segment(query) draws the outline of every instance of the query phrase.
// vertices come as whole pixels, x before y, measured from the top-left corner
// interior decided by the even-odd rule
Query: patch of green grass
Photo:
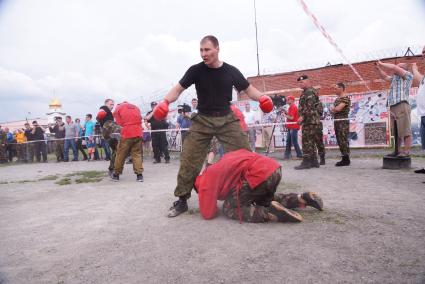
[[[338,225],[342,225],[346,223],[349,219],[346,215],[339,212],[333,211],[328,211],[325,209],[324,211],[320,211],[313,209],[308,208],[310,209],[302,210],[298,211],[304,218],[307,221],[314,222],[333,223]]]
[[[101,178],[93,178],[81,177],[83,178],[79,178],[75,179],[75,181],[77,184],[84,183],[90,183],[99,182],[103,179]]]
[[[66,177],[81,176],[85,178],[99,178],[107,176],[105,175],[107,174],[103,171],[79,171],[65,175]]]
[[[66,174],[63,180],[65,179],[67,180],[62,182],[66,184],[71,184],[73,179],[77,184],[85,183],[89,183],[100,182],[103,178],[107,176],[107,175],[108,174],[103,171],[79,171],[68,174]]]
[[[36,180],[21,180],[14,182],[16,183],[20,183],[21,184],[25,183],[36,182]]]
[[[38,180],[40,181],[55,180],[56,180],[60,177],[57,175],[50,175],[43,177]]]
[[[65,177],[59,180],[60,181],[55,182],[55,184],[62,185],[68,185],[72,183],[70,178],[69,177]]]

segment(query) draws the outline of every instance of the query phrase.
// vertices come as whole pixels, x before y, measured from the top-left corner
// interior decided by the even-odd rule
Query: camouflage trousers
[[[267,222],[269,219],[268,214],[269,210],[268,208],[270,204],[275,198],[275,193],[278,185],[281,179],[281,168],[279,168],[269,177],[262,183],[252,190],[246,180],[243,183],[239,193],[235,190],[231,190],[231,191],[226,198],[223,204],[223,211],[226,216],[232,219],[240,219],[243,221],[253,223],[258,223]]]
[[[127,157],[129,153],[133,162],[133,170],[135,174],[142,174],[143,170],[143,163],[142,150],[141,137],[136,137],[134,138],[123,138],[118,142],[116,156],[114,166],[114,172],[119,175],[122,174],[126,157]]]
[[[112,132],[113,133],[120,133],[121,129],[121,127],[113,121],[109,120],[104,123],[104,124],[102,128],[102,134],[105,139],[107,141],[110,148],[111,149],[110,162],[108,169],[111,171],[114,170],[114,166],[116,157],[118,141],[118,139],[111,137]]]
[[[302,125],[302,145],[303,157],[310,158],[317,157],[316,150],[317,150],[320,156],[325,155],[325,150],[323,140],[323,124],[318,125],[314,125],[310,124],[311,125]]]
[[[343,156],[348,156],[350,153],[348,136],[349,132],[349,121],[343,120],[339,121],[334,121],[334,127],[337,141],[340,151]]]
[[[325,156],[325,148],[323,140],[323,125],[321,121],[319,125],[319,126],[316,130],[315,136],[317,148],[319,156]]]
[[[64,140],[55,140],[55,154],[58,161],[64,159]]]
[[[250,150],[247,136],[242,130],[238,119],[231,113],[224,116],[216,117],[203,115],[198,113],[191,116],[192,124],[184,144],[180,159],[180,167],[177,179],[177,186],[173,194],[178,197],[185,197],[189,199],[194,182],[201,169],[206,156],[209,150],[212,138],[215,136],[224,147],[225,152],[241,149],[245,149]]]

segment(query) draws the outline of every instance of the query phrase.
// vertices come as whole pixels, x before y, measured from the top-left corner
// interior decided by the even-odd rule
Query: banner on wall
[[[357,94],[349,94],[351,101],[351,109],[349,115],[350,124],[349,129],[349,139],[350,147],[377,147],[388,146],[390,138],[388,110],[386,106],[387,95],[387,91],[380,91]],[[254,113],[254,120],[253,124],[256,131],[256,147],[267,147],[270,142],[277,148],[282,148],[286,146],[287,129],[284,125],[285,119],[282,113],[282,108],[275,108],[271,113],[263,114],[257,102],[250,100],[238,101],[231,102],[235,105],[243,112],[246,111],[246,105],[250,104],[250,111]],[[333,122],[330,110],[337,96],[320,96],[320,100],[324,107],[324,113],[322,117],[323,125],[323,137],[324,143],[327,148],[337,147],[337,144]],[[413,145],[420,145],[420,118],[417,114],[416,99],[417,88],[412,88],[410,94],[409,102],[411,106],[411,124],[413,136]],[[173,149],[179,150],[180,146],[180,139],[177,132],[171,132],[167,134],[169,142]],[[175,110],[170,112],[169,116],[170,128],[174,128],[179,113]],[[261,126],[266,123],[281,123],[275,126],[273,132],[273,126]],[[301,146],[301,131],[299,131],[299,143]],[[298,107],[298,98],[295,103]],[[283,108],[289,108],[286,104]]]
[[[349,138],[350,146],[355,147],[369,147],[386,146],[389,144],[388,121],[388,115],[386,105],[386,91],[377,92],[349,95],[351,100],[351,110],[349,115],[350,123]],[[250,101],[239,101],[235,104],[243,111],[243,106],[247,103],[252,105],[251,109],[255,109],[262,117],[258,119],[258,123],[268,123],[281,122],[281,125],[276,126],[273,132],[272,143],[277,148],[281,148],[286,146],[287,129],[283,124],[285,120],[280,109],[274,109],[270,114],[263,114],[258,107],[258,103]],[[324,107],[324,112],[322,117],[323,125],[323,138],[325,147],[337,147],[337,143],[332,116],[330,110],[337,96],[321,96],[320,99]],[[262,127],[257,127],[257,147],[266,147],[270,141],[263,141],[265,136],[265,131],[270,131],[270,129],[265,129]],[[300,146],[301,144],[301,130],[298,134]],[[298,107],[298,98],[295,103]],[[287,105],[282,108],[287,108]]]

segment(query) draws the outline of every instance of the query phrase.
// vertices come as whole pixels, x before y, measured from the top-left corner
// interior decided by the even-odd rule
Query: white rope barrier
[[[65,138],[51,138],[47,139],[39,140],[26,141],[21,143],[5,143],[10,145],[15,144],[19,145],[39,142],[43,142],[73,140],[84,139],[92,137],[94,138],[98,137],[102,138],[101,134],[96,135],[86,136],[77,137]],[[276,122],[274,123],[267,123],[251,124],[247,124],[248,128],[268,127],[286,125],[291,125],[298,124],[298,122]],[[148,129],[142,131],[145,132],[151,133],[170,132],[174,132],[189,131],[191,128],[167,128],[169,129],[164,129],[152,130]],[[320,122],[346,121],[355,121],[355,119],[343,118],[345,119],[330,119],[320,120]],[[112,133],[116,135],[114,136],[119,136],[119,133]]]

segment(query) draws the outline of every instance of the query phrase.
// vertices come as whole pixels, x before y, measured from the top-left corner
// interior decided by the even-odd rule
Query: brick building
[[[368,91],[366,87],[354,73],[348,65],[338,64],[319,68],[274,74],[251,77],[248,78],[248,81],[259,90],[269,95],[276,94],[285,96],[290,94],[298,98],[301,94],[301,90],[298,86],[296,81],[299,76],[304,74],[308,75],[315,88],[319,89],[319,95],[333,95],[331,86],[339,82],[345,83],[347,88],[347,93],[360,93]],[[389,82],[382,80],[375,66],[375,61],[363,61],[365,62],[353,63],[353,65],[372,91],[389,89]],[[420,55],[413,56],[409,56],[388,58],[382,59],[382,62],[393,63],[402,63],[400,62],[411,63],[416,62],[421,73],[425,73],[425,62]],[[247,99],[246,94],[239,94],[237,100],[243,100]]]

